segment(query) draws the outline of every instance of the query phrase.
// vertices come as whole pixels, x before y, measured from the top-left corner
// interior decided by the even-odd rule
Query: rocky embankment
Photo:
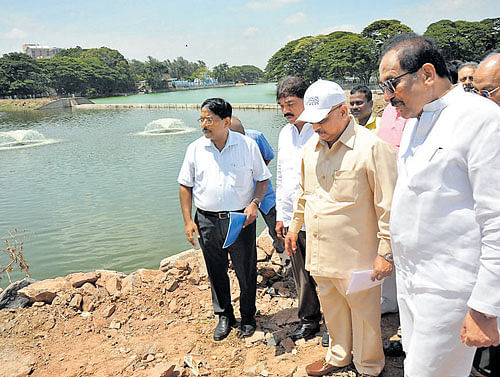
[[[34,110],[53,101],[53,98],[36,98],[32,99],[0,99],[0,111],[5,111],[26,110]]]
[[[294,342],[287,336],[297,325],[296,297],[292,280],[281,267],[278,255],[274,253],[269,238],[262,234],[258,240],[258,263],[257,330],[251,338],[237,339],[235,330],[222,342],[213,342],[213,330],[217,323],[212,310],[210,287],[201,252],[194,249],[162,261],[159,270],[141,269],[128,275],[112,271],[99,271],[76,273],[63,277],[36,282],[18,290],[7,289],[0,294],[0,306],[8,306],[0,311],[0,377],[113,376],[142,377],[196,376],[305,376],[304,366],[324,356],[326,350],[320,346],[320,332],[316,338]],[[402,358],[388,358],[384,377],[402,376]],[[383,317],[383,334],[385,340],[396,332],[398,315]],[[238,297],[239,290],[234,271],[230,271],[235,314],[239,314]],[[356,376],[353,366],[349,366],[335,376]],[[11,299],[20,300],[15,305]],[[19,305],[27,307],[7,308]]]

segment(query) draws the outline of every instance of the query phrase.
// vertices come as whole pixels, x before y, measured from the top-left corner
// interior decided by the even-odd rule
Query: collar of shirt
[[[220,152],[222,153],[224,150],[230,146],[239,144],[238,143],[238,139],[233,136],[234,135],[234,131],[228,130],[228,136],[225,144],[224,147]],[[204,138],[204,143],[203,143],[205,147],[210,147],[214,148],[218,150],[213,141],[205,137]]]
[[[344,130],[338,139],[332,146],[332,149],[336,143],[340,142],[352,150],[354,147],[355,139],[356,135],[355,131],[354,126],[356,122],[352,116],[350,116],[350,122]],[[326,147],[331,149],[325,141],[318,137],[318,141],[316,146],[316,150],[322,145]]]
[[[299,137],[305,135],[309,135],[309,133],[313,133],[314,132],[312,129],[313,127],[311,123],[305,123],[302,128],[300,132],[299,131],[296,125],[290,123],[288,124],[290,127],[291,131],[294,136],[295,137]],[[308,138],[309,138],[309,136],[305,136]]]
[[[377,128],[377,115],[372,111],[368,120],[364,127],[368,129],[373,130]]]
[[[448,92],[443,96],[423,106],[423,112],[433,112],[441,110],[447,106],[452,102],[454,102],[457,97],[458,96],[462,95],[464,91],[462,85],[455,85],[453,89]]]

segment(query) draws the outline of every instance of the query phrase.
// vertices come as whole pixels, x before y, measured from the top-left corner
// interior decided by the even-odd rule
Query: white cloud
[[[254,1],[248,2],[245,4],[248,8],[253,9],[276,9],[283,8],[285,5],[294,3],[298,3],[302,1],[303,0],[263,0],[261,1]]]
[[[344,24],[342,25],[332,26],[321,30],[317,33],[320,34],[326,35],[336,31],[358,32],[357,31],[357,29],[354,25],[350,24]]]
[[[307,21],[307,16],[305,13],[301,12],[298,12],[294,14],[285,19],[284,23],[287,24],[291,24],[302,23],[306,21]]]
[[[244,31],[243,35],[246,37],[248,37],[256,35],[259,31],[259,29],[255,27],[249,27]]]
[[[4,33],[4,37],[7,39],[21,39],[26,37],[27,35],[27,33],[17,28],[14,28],[8,32]]]

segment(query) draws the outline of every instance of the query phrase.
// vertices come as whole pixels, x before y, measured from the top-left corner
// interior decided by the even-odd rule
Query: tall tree
[[[212,71],[214,78],[218,80],[218,82],[222,83],[228,81],[228,73],[229,67],[227,63],[222,63],[214,67]]]
[[[395,35],[403,33],[412,32],[412,29],[406,25],[395,19],[389,20],[380,20],[373,22],[369,25],[363,29],[362,33],[361,33],[364,37],[372,39],[379,48],[389,39]]]
[[[312,64],[316,65],[322,78],[341,80],[349,76],[353,76],[359,78],[363,83],[368,83],[371,76],[377,67],[377,62],[378,50],[374,41],[359,34],[348,32],[333,32],[327,36],[327,41],[319,48],[314,53],[314,58]]]
[[[479,61],[488,50],[491,45],[491,34],[492,30],[489,28],[487,23],[477,22],[443,20],[430,24],[424,34],[425,35],[433,38],[442,52],[446,60]]]
[[[48,82],[47,78],[42,71],[36,60],[26,54],[15,52],[3,55],[0,59],[0,93],[4,95],[15,95],[19,96],[34,95],[40,94],[48,90],[47,84]]]
[[[486,26],[488,30],[489,38],[488,43],[487,41],[486,48],[487,52],[494,49],[500,48],[500,18],[488,18],[479,22]]]

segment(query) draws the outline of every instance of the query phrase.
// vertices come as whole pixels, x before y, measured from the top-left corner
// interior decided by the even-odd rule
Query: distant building
[[[55,56],[59,51],[63,50],[62,48],[45,46],[42,46],[38,44],[23,44],[22,47],[24,53],[36,59],[47,58],[51,58]]]

